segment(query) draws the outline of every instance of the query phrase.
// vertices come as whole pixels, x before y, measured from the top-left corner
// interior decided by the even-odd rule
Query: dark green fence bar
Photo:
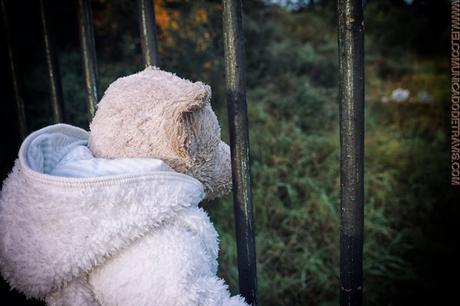
[[[244,65],[244,43],[242,23],[242,8],[240,0],[223,0],[223,21],[225,58],[226,90],[228,110],[230,139],[232,162],[234,208],[235,215],[238,258],[239,282],[240,292],[250,305],[256,305],[256,290],[257,286],[256,273],[256,260],[254,236],[254,223],[251,188],[249,145]]]
[[[5,37],[8,51],[9,60],[9,64],[11,72],[13,90],[15,98],[18,121],[19,134],[22,140],[24,139],[27,133],[27,128],[25,111],[24,102],[21,91],[18,78],[17,73],[15,62],[14,49],[11,38],[10,34],[9,23],[7,12],[4,0],[1,0],[1,12],[3,19],[5,33]]]
[[[63,98],[61,82],[58,64],[54,47],[54,41],[51,34],[49,27],[49,21],[47,17],[47,14],[44,0],[40,0],[40,15],[42,27],[43,39],[48,71],[50,86],[51,103],[53,115],[54,123],[64,122],[63,102]]]
[[[340,238],[340,306],[357,306],[362,305],[363,277],[362,263],[363,243],[364,191],[364,42],[363,5],[362,0],[338,0],[338,7],[339,83],[340,115],[341,170],[341,215]]]
[[[87,105],[88,115],[90,122],[95,113],[98,98],[98,88],[97,81],[98,77],[97,68],[94,33],[91,6],[90,0],[77,0],[77,5],[79,25],[80,39],[83,64]]]
[[[156,31],[155,12],[154,7],[153,0],[139,0],[139,20],[140,30],[141,46],[145,67],[152,66],[159,66],[157,44],[157,36]]]

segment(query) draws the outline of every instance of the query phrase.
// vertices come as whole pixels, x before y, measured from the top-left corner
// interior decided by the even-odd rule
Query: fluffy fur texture
[[[140,72],[117,80],[111,84],[100,102],[95,116],[91,124],[90,148],[95,156],[104,158],[141,157],[156,158],[164,161],[175,170],[200,180],[204,185],[207,198],[213,198],[224,195],[231,189],[231,171],[229,146],[220,140],[220,128],[215,114],[210,106],[211,88],[201,82],[192,82],[154,67],[149,67]]]
[[[0,199],[0,268],[3,276],[11,286],[32,297],[45,298],[49,306],[113,306],[118,305],[135,306],[150,305],[167,306],[171,305],[248,306],[240,296],[230,297],[225,283],[216,276],[218,247],[217,234],[207,215],[197,204],[204,198],[203,185],[196,179],[167,169],[156,161],[151,162],[153,166],[158,165],[158,172],[151,169],[145,172],[99,176],[96,169],[93,177],[78,178],[54,176],[40,172],[35,169],[52,169],[60,160],[48,155],[65,146],[61,142],[62,137],[51,137],[56,134],[65,134],[80,142],[88,138],[87,132],[78,128],[61,124],[45,128],[30,135],[22,144],[16,165],[4,184]],[[28,152],[31,146],[46,152],[31,162]],[[45,139],[52,142],[48,146],[33,140]],[[115,165],[125,160],[112,160]],[[46,167],[37,166],[41,161]],[[50,137],[39,137],[47,133]],[[49,152],[48,147],[55,148]]]
[[[52,306],[247,306],[241,296],[231,297],[224,282],[216,276],[218,248],[217,234],[206,213],[197,205],[204,197],[213,198],[229,191],[231,186],[230,148],[220,140],[220,128],[210,104],[211,88],[200,82],[193,83],[151,66],[143,71],[117,80],[109,87],[99,105],[89,135],[86,131],[63,124],[52,126],[33,133],[23,142],[15,167],[5,182],[0,197],[0,267],[2,275],[10,285],[29,296],[44,299]],[[72,155],[67,151],[83,144],[89,146],[94,156],[102,159],[66,164],[68,156],[92,156],[86,147]],[[64,173],[75,177],[61,177],[57,173]]]

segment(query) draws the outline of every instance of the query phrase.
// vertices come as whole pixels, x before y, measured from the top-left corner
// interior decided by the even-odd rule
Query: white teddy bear
[[[231,297],[223,280],[216,276],[218,248],[217,234],[205,211],[197,206],[202,199],[220,196],[231,190],[231,179],[229,147],[220,139],[220,127],[210,104],[211,88],[200,82],[193,83],[151,66],[143,71],[117,80],[109,87],[99,105],[89,133],[79,128],[63,124],[54,125],[32,133],[22,144],[14,169],[4,183],[0,199],[0,268],[3,276],[11,286],[31,297],[45,299],[48,305],[89,306],[176,306],[248,306],[240,295]]]

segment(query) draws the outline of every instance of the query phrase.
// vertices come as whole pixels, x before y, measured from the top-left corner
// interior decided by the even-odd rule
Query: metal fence
[[[362,274],[364,167],[363,163],[364,147],[364,47],[363,0],[338,0],[339,87],[340,110],[341,182],[340,275],[340,305],[362,305]],[[243,27],[242,22],[242,0],[223,0],[223,20],[226,84],[233,180],[233,192],[238,258],[239,284],[240,292],[251,306],[257,304],[256,290],[257,286],[253,207],[252,203],[247,109],[246,100]],[[98,100],[98,77],[94,33],[90,0],[77,0],[78,23],[84,74],[88,119],[93,118]],[[55,122],[65,122],[65,113],[63,107],[62,89],[51,30],[49,25],[45,0],[40,0],[40,15],[49,79],[53,117]],[[138,0],[141,47],[145,66],[159,66],[154,7],[152,0]],[[27,133],[26,118],[23,99],[18,82],[15,53],[11,40],[7,10],[4,0],[0,0],[7,44],[11,76],[18,117],[19,134],[24,138]]]

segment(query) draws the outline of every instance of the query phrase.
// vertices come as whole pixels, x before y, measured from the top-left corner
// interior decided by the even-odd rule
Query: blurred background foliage
[[[254,0],[244,2],[244,16],[249,115],[257,246],[259,305],[337,305],[339,282],[339,135],[338,131],[336,1],[270,1]],[[459,215],[454,192],[449,185],[449,0],[373,0],[366,3],[366,116],[365,193],[364,296],[366,305],[445,305],[455,293],[456,262],[458,238],[455,219]],[[218,114],[227,140],[221,13],[221,2],[213,0],[156,0],[155,6],[159,38],[160,66],[181,76],[209,83],[213,89],[213,106]],[[143,66],[140,51],[136,1],[110,0],[93,0],[93,9],[101,94],[116,78],[141,70]],[[10,2],[14,30],[30,130],[52,123],[44,57],[41,46],[37,4],[32,2],[25,13],[18,3]],[[87,128],[81,63],[75,9],[69,2],[52,1],[51,18],[57,44],[68,123]],[[220,273],[228,282],[232,291],[237,292],[236,250],[231,196],[215,202],[203,204],[210,213],[220,235]],[[11,146],[2,164],[2,175],[10,168],[17,147]],[[397,88],[410,91],[403,101],[392,96]],[[13,124],[11,117],[5,112],[3,122]]]

